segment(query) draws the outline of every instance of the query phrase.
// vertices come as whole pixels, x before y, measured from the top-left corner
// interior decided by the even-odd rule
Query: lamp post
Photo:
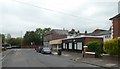
[[[21,47],[19,48],[22,48],[22,43],[23,39],[22,34],[22,29],[21,31]]]

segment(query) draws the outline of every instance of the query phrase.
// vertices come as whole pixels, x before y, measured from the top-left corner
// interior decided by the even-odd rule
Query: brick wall
[[[120,37],[120,18],[114,18],[112,24],[113,22],[113,38],[117,38]]]
[[[101,38],[95,38],[91,37],[93,38],[89,37],[86,37],[85,40],[85,46],[88,42],[95,41],[103,42],[103,39]]]

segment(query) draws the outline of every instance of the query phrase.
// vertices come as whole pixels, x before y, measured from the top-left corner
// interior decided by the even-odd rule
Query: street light
[[[22,29],[21,31],[21,47],[19,48],[22,48],[22,39],[23,41],[22,34]]]

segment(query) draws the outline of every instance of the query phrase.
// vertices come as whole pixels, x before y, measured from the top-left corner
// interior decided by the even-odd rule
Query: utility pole
[[[21,31],[21,47],[19,48],[22,48],[22,38],[23,40],[22,33],[22,29]]]

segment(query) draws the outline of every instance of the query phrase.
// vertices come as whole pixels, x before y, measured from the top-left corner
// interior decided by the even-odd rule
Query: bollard
[[[84,49],[82,53],[83,57],[85,57],[85,52],[87,52],[88,48],[88,46],[83,46]]]

